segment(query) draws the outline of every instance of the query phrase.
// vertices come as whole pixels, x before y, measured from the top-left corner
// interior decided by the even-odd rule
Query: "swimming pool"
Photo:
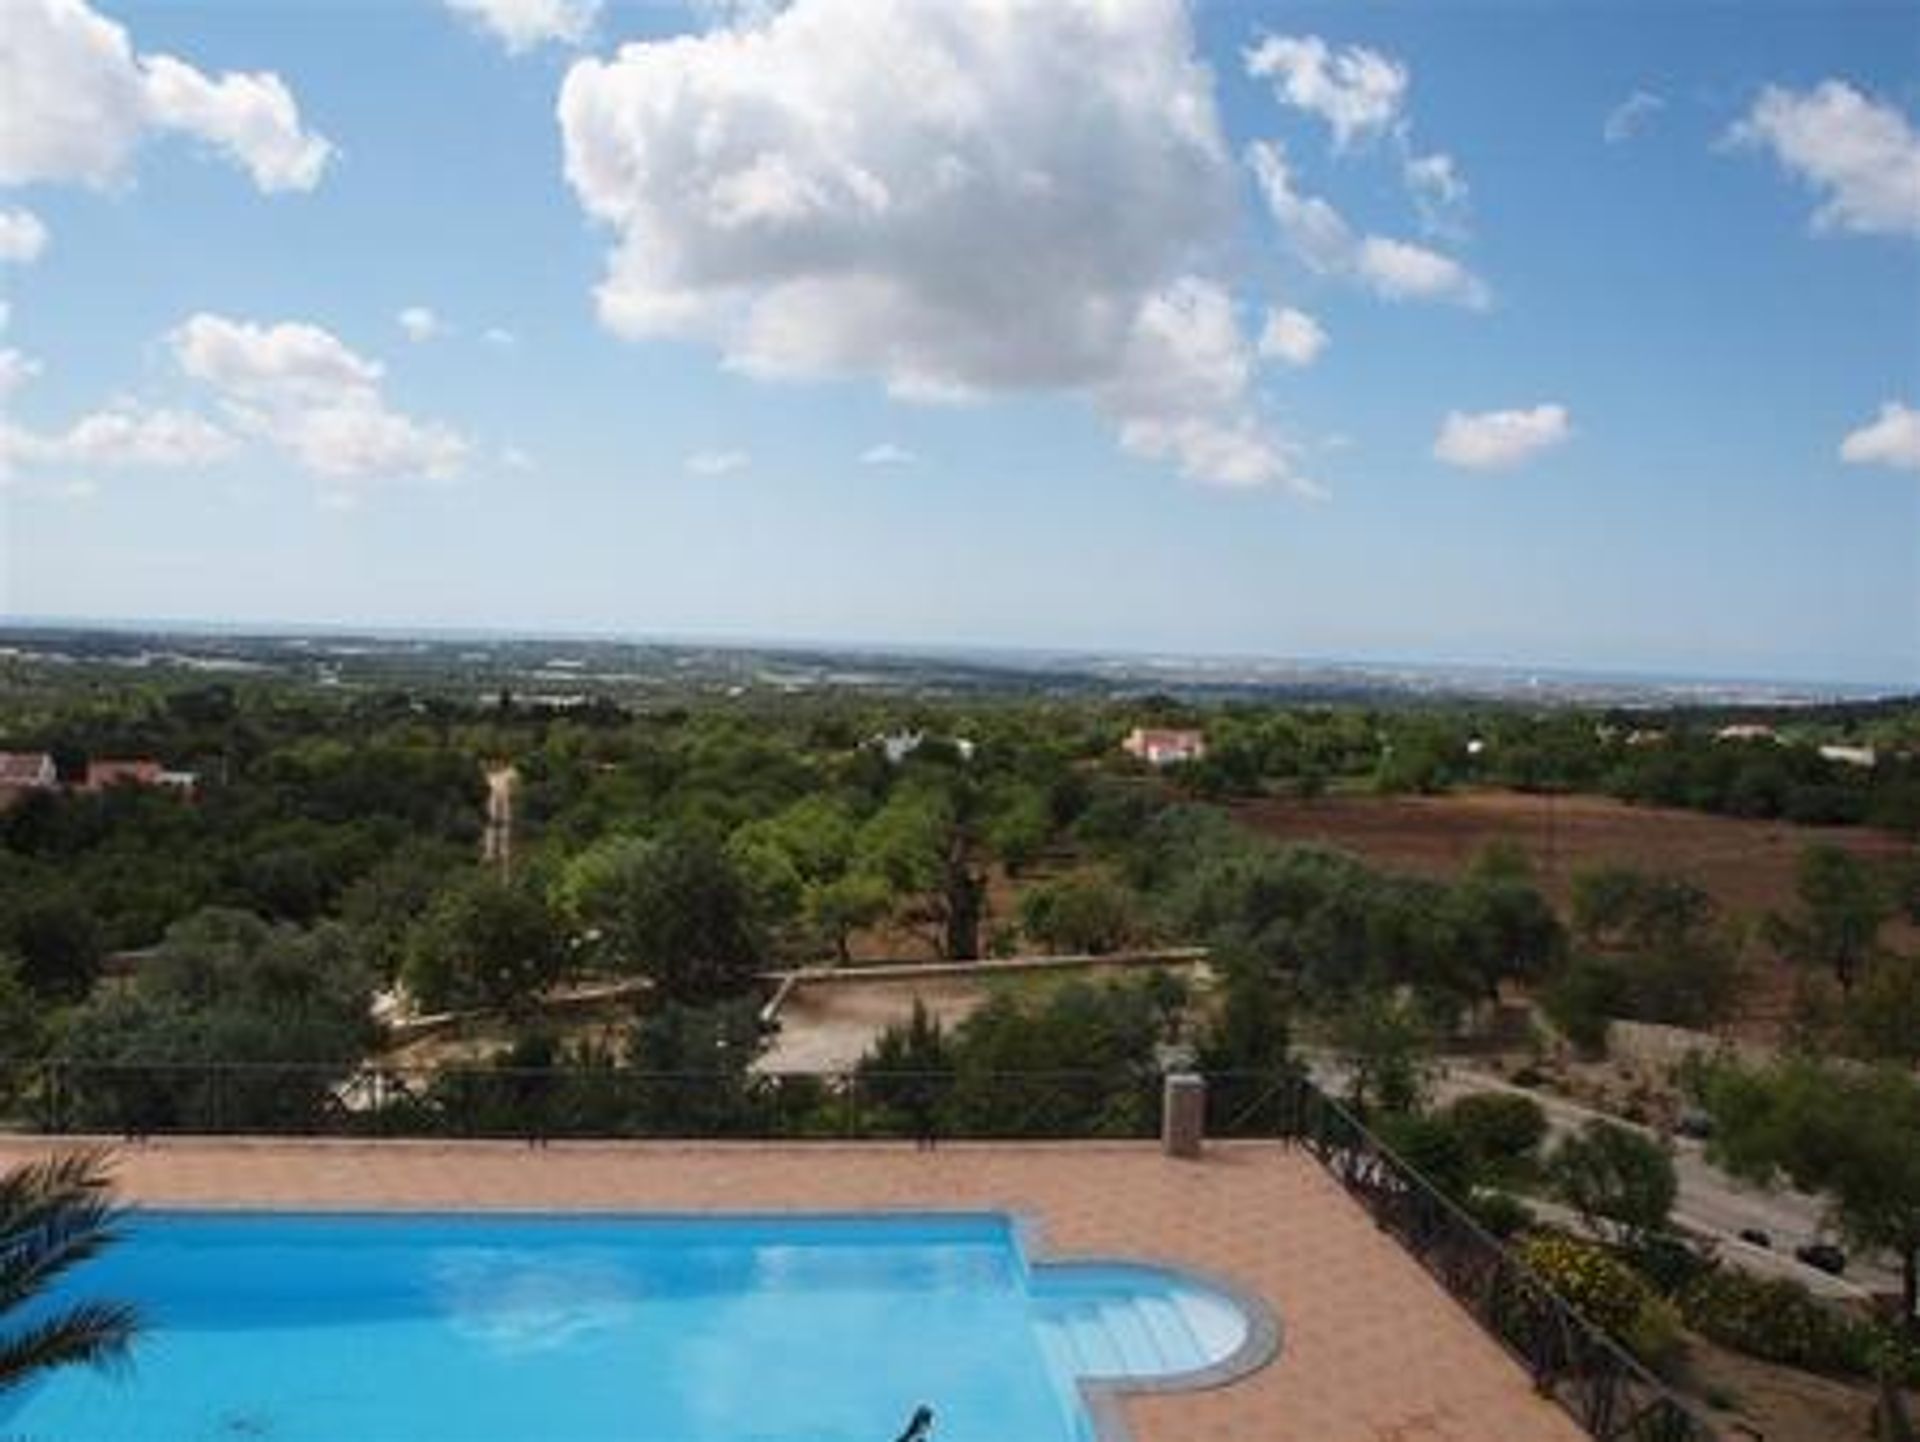
[[[69,1369],[0,1404],[0,1439],[45,1442],[893,1442],[918,1404],[934,1409],[936,1442],[1087,1442],[1096,1432],[1082,1381],[1151,1386],[1213,1377],[1258,1362],[1272,1332],[1220,1289],[1176,1273],[1122,1264],[1029,1264],[1018,1221],[1005,1215],[698,1218],[669,1217],[145,1213],[127,1242],[84,1271],[75,1292],[136,1300],[154,1323],[126,1377]]]

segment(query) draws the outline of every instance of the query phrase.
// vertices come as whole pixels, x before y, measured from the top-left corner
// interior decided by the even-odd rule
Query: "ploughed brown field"
[[[1341,848],[1382,869],[1448,880],[1461,872],[1490,841],[1510,840],[1527,850],[1538,882],[1564,916],[1572,877],[1581,870],[1612,864],[1688,879],[1714,897],[1728,914],[1757,922],[1767,911],[1792,909],[1796,858],[1809,843],[1830,842],[1871,860],[1910,854],[1914,845],[1892,834],[1861,827],[1814,827],[1634,805],[1593,795],[1547,797],[1504,791],[1478,791],[1437,797],[1329,797],[1308,801],[1278,798],[1236,803],[1230,808],[1240,821],[1282,841],[1326,844]],[[1794,970],[1757,944],[1747,948],[1747,978],[1732,1031],[1759,1039],[1773,1039],[1793,1011]],[[1883,931],[1883,940],[1904,951],[1920,948],[1920,928],[1897,919]]]
[[[1542,888],[1560,905],[1566,904],[1571,877],[1581,870],[1612,863],[1685,878],[1712,894],[1728,912],[1753,917],[1792,906],[1796,859],[1806,845],[1828,841],[1867,858],[1889,858],[1912,852],[1912,844],[1888,833],[1859,827],[1818,827],[1717,816],[1690,811],[1629,805],[1610,798],[1588,795],[1546,797],[1505,791],[1479,791],[1434,797],[1328,797],[1310,801],[1274,798],[1233,804],[1232,811],[1243,822],[1283,841],[1327,844],[1344,849],[1381,868],[1444,879],[1458,874],[1487,843],[1506,839],[1525,847]]]

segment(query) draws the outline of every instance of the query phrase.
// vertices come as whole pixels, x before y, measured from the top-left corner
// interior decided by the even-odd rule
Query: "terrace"
[[[122,1148],[118,1177],[128,1198],[143,1207],[221,1210],[733,1214],[965,1212],[1011,1213],[1032,1225],[1042,1259],[1103,1258],[1159,1264],[1218,1279],[1261,1304],[1279,1324],[1278,1353],[1263,1367],[1200,1388],[1104,1394],[1094,1412],[1104,1433],[1149,1442],[1263,1442],[1291,1436],[1325,1442],[1574,1442],[1577,1438],[1706,1439],[1706,1428],[1334,1106],[1305,1084],[1216,1078],[1213,1119],[1242,1134],[1184,1158],[1145,1138],[1063,1139],[1038,1135],[1049,1100],[1090,1084],[1090,1078],[1008,1078],[1032,1102],[1034,1123],[1018,1139],[913,1141],[898,1134],[899,1108],[887,1109],[850,1078],[784,1080],[797,1095],[830,1096],[835,1135],[797,1126],[798,1111],[768,1105],[727,1140],[596,1135],[578,1113],[544,1113],[539,1135],[460,1136],[366,1137],[370,1112],[343,1108],[326,1119],[324,1137],[161,1135]],[[45,1135],[0,1138],[0,1165],[20,1161],[54,1144]],[[290,1080],[254,1071],[217,1080],[230,1095]],[[624,1085],[664,1085],[684,1099],[694,1080],[625,1077]],[[64,1077],[68,1100],[101,1077]],[[174,1086],[210,1084],[197,1074],[171,1077]],[[385,1105],[404,1089],[388,1078]]]

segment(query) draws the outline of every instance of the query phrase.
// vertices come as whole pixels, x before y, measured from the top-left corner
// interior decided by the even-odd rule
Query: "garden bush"
[[[1680,1316],[1676,1308],[1618,1256],[1600,1244],[1560,1234],[1536,1233],[1521,1244],[1519,1256],[1536,1274],[1584,1317],[1606,1331],[1644,1363],[1660,1371],[1669,1368],[1677,1359],[1682,1346]]]
[[[1920,1350],[1874,1321],[1819,1301],[1805,1287],[1786,1279],[1763,1279],[1722,1267],[1696,1280],[1678,1295],[1681,1316],[1695,1331],[1730,1349],[1765,1360],[1821,1373],[1868,1377],[1877,1375],[1883,1360],[1889,1359],[1910,1385],[1920,1385]]]

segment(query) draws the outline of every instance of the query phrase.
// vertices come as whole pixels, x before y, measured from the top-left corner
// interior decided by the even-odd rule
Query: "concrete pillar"
[[[1164,1078],[1162,1130],[1163,1150],[1168,1156],[1191,1159],[1201,1155],[1205,1126],[1205,1081],[1201,1075],[1190,1073],[1170,1073]]]

